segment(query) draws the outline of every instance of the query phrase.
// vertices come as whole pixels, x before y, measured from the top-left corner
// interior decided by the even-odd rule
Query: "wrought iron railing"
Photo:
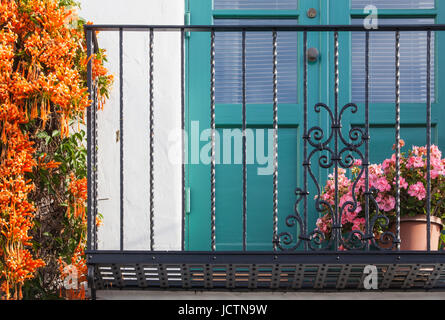
[[[93,288],[112,285],[116,288],[130,286],[145,288],[161,287],[246,288],[296,289],[325,288],[361,288],[363,279],[362,265],[376,264],[384,277],[382,287],[410,288],[419,283],[422,288],[444,287],[445,254],[432,248],[429,240],[431,231],[431,103],[432,37],[434,33],[445,30],[445,25],[383,25],[376,29],[366,29],[362,26],[305,26],[301,25],[283,26],[156,26],[130,25],[86,25],[85,29],[89,56],[97,45],[94,31],[114,31],[119,33],[120,147],[120,250],[98,250],[96,225],[97,205],[97,114],[91,60],[88,64],[88,87],[94,104],[88,111],[88,231],[87,254],[91,284]],[[215,96],[215,35],[220,32],[240,32],[242,37],[242,131],[246,131],[246,33],[258,31],[270,32],[272,36],[273,116],[273,212],[271,212],[272,248],[270,252],[247,251],[247,175],[246,134],[242,137],[243,214],[242,250],[235,252],[218,251],[216,244],[216,223]],[[182,250],[173,252],[156,251],[154,228],[156,209],[154,205],[154,129],[156,125],[154,117],[153,65],[154,34],[165,31],[178,32],[180,36],[182,129],[185,129],[185,39],[188,32],[210,32],[210,103],[209,107],[211,132],[210,199],[209,225],[211,229],[209,242],[210,252],[185,251],[185,209],[186,205],[185,164],[182,165]],[[407,252],[400,250],[400,124],[400,34],[410,31],[424,31],[427,38],[425,127],[426,131],[426,189],[427,247],[425,251]],[[149,80],[150,86],[148,106],[150,113],[150,173],[150,251],[130,251],[124,249],[124,170],[124,143],[123,56],[124,52],[123,37],[125,31],[149,32]],[[303,33],[303,138],[303,185],[296,187],[296,201],[293,214],[286,217],[286,226],[294,231],[278,230],[278,139],[277,32],[292,32]],[[370,146],[370,34],[383,31],[393,32],[395,37],[395,77],[394,110],[396,190],[393,231],[389,230],[390,217],[376,204],[377,191],[369,186]],[[339,103],[339,34],[343,32],[363,32],[365,36],[365,79],[364,126],[351,128],[345,136],[342,130],[342,119],[346,112],[357,113],[358,105],[352,101],[343,106]],[[334,35],[333,53],[334,106],[319,102],[314,107],[308,105],[308,36],[309,32],[326,32]],[[354,211],[359,203],[353,192],[352,199],[339,206],[339,168],[350,169],[356,159],[361,160],[358,176],[351,182],[355,191],[359,178],[364,177],[364,206],[365,224],[363,229],[353,231],[345,236],[342,232],[342,215],[345,210]],[[312,169],[315,160],[321,168],[333,170],[335,189],[334,205],[321,198],[323,182],[318,181]],[[317,228],[311,230],[307,217],[314,213],[330,212],[332,221],[329,238]],[[328,133],[320,126],[309,126],[308,114],[326,112],[330,123]],[[385,232],[377,240],[374,231],[378,225]],[[316,196],[314,209],[310,209],[310,197]],[[315,185],[315,193],[309,193],[308,183]],[[264,286],[259,279],[266,279]]]

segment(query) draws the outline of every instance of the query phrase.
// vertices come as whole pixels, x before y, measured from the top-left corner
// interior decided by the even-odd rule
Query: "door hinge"
[[[184,19],[184,23],[186,26],[190,26],[191,24],[191,18],[190,11],[186,11],[185,14]],[[185,38],[189,38],[190,36],[190,32],[188,31],[189,32],[185,32]]]
[[[190,187],[189,187],[185,189],[185,213],[189,214],[190,212],[190,206],[191,200],[190,202],[191,197],[190,193],[191,195]]]

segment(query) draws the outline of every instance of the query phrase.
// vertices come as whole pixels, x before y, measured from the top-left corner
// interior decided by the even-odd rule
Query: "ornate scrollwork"
[[[380,210],[374,194],[378,194],[378,190],[374,188],[371,188],[370,200],[371,199],[376,211],[376,214],[370,222],[370,229],[371,231],[375,228],[389,229],[389,225],[390,223],[389,218],[385,215],[380,213]],[[379,239],[372,238],[371,242],[377,249],[384,250],[390,250],[394,249],[397,244],[397,239],[394,233],[387,230],[381,234]]]
[[[299,234],[302,235],[303,233],[303,221],[299,212],[298,206],[301,201],[305,197],[305,192],[301,188],[297,188],[294,193],[298,196],[294,206],[294,214],[287,216],[285,221],[287,226],[291,228],[297,225],[299,228]],[[288,250],[296,250],[303,240],[301,236],[297,239],[294,239],[294,236],[289,232],[283,232],[278,235],[278,248],[285,251]],[[295,242],[293,246],[290,245]]]
[[[326,133],[322,127],[314,126],[308,129],[304,137],[305,154],[304,165],[307,180],[311,180],[316,190],[314,207],[319,214],[332,216],[332,227],[330,237],[318,229],[307,231],[307,222],[303,217],[307,217],[308,191],[301,188],[296,189],[297,198],[294,207],[294,214],[287,216],[285,225],[290,228],[297,228],[300,235],[297,240],[290,232],[279,233],[278,246],[281,250],[296,250],[303,240],[311,250],[339,249],[340,245],[347,250],[359,250],[370,244],[380,249],[392,249],[396,243],[396,238],[393,232],[384,231],[379,239],[375,239],[372,232],[376,227],[385,230],[389,228],[389,218],[380,212],[375,196],[376,189],[365,193],[368,203],[373,203],[374,213],[372,220],[367,222],[367,230],[352,230],[346,234],[342,234],[342,224],[344,215],[357,209],[359,204],[356,193],[359,180],[365,175],[365,166],[369,165],[368,160],[360,149],[369,138],[368,132],[363,128],[353,127],[349,129],[346,136],[343,135],[341,123],[345,114],[348,110],[354,115],[358,110],[357,104],[349,103],[343,106],[339,112],[333,112],[325,103],[317,103],[314,107],[315,113],[327,112],[330,123],[330,132]],[[339,205],[340,197],[337,190],[335,205],[322,199],[322,189],[311,167],[311,160],[315,160],[321,168],[327,169],[334,168],[334,174],[340,168],[348,169],[358,165],[356,161],[360,160],[359,171],[352,182],[352,198]],[[303,200],[306,204],[302,215],[299,209],[299,205]],[[308,146],[313,149],[306,153]]]

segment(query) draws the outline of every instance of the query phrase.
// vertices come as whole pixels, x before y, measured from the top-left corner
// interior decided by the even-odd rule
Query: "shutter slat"
[[[400,52],[401,56],[400,63],[401,84],[400,88],[401,94],[401,102],[410,103],[425,103],[427,92],[426,81],[427,77],[426,66],[426,55],[427,39],[426,32],[419,32],[401,32],[400,43]],[[370,102],[378,103],[394,102],[395,96],[395,37],[394,32],[379,32],[370,34]],[[352,79],[352,102],[364,102],[365,82],[365,71],[364,67],[365,59],[364,45],[365,41],[365,34],[362,32],[352,32]],[[433,24],[435,19],[379,19],[380,25],[389,24]],[[432,98],[434,101],[434,51],[432,51]],[[352,24],[361,24],[363,19],[353,19]],[[432,47],[434,47],[434,36],[432,39]]]
[[[375,5],[379,9],[430,9],[434,8],[434,0],[389,0],[391,1],[385,0],[352,0],[351,5],[351,9],[362,9],[369,5]]]
[[[273,93],[272,86],[273,80],[272,63],[273,59],[272,52],[272,32],[248,32],[246,36],[246,102],[250,104],[255,103],[272,103]],[[215,59],[216,72],[215,77],[215,93],[216,103],[242,103],[242,97],[242,60],[241,33],[223,32],[216,34]],[[293,32],[278,32],[278,102],[283,103],[296,103],[297,99],[297,33]],[[230,25],[255,25],[262,24],[266,25],[295,24],[296,20],[285,19],[265,20],[248,19],[244,20],[238,19],[216,19],[215,25],[221,24]]]
[[[230,10],[292,10],[296,10],[298,6],[298,0],[214,0],[214,9],[219,10],[229,9]]]

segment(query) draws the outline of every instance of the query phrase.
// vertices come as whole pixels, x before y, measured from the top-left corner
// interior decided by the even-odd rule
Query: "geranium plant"
[[[399,179],[400,201],[400,216],[414,216],[420,214],[427,214],[427,147],[413,146],[409,151],[400,153],[400,175]],[[342,168],[338,168],[338,211],[341,215],[342,234],[354,232],[360,238],[360,231],[365,235],[365,174],[360,160],[356,160],[350,169],[351,179],[347,175],[347,171]],[[369,169],[369,190],[373,192],[374,202],[370,197],[369,204],[369,225],[377,213],[376,203],[381,214],[387,217],[389,221],[385,229],[389,230],[390,226],[395,224],[396,216],[396,155],[394,154],[389,158],[378,164],[370,164]],[[445,161],[442,157],[442,153],[436,145],[431,145],[430,154],[431,200],[431,215],[445,219],[445,203],[443,199],[445,195]],[[325,209],[322,215],[317,221],[317,229],[330,239],[332,228],[332,214],[325,202],[331,205],[333,212],[335,205],[335,176],[331,173],[321,195],[321,207]],[[381,223],[376,223],[371,228],[377,239],[383,232]],[[403,147],[405,143],[401,139],[399,147]]]

